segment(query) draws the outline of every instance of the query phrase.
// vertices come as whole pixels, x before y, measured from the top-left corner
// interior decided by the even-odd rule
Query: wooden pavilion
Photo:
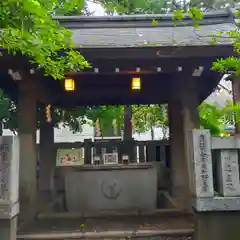
[[[57,17],[56,19],[62,25],[70,29],[76,46],[91,64],[93,68],[78,72],[70,72],[65,75],[75,80],[75,91],[71,92],[65,91],[63,81],[57,81],[49,77],[44,77],[40,69],[36,69],[28,63],[27,59],[19,56],[9,56],[5,50],[1,50],[0,67],[0,87],[14,99],[17,100],[19,115],[20,161],[20,218],[26,220],[33,219],[37,211],[36,207],[37,197],[36,166],[37,157],[36,150],[36,102],[67,108],[75,108],[79,106],[112,105],[122,104],[126,105],[137,104],[160,104],[167,103],[169,107],[171,155],[171,168],[172,196],[177,199],[181,207],[189,209],[191,196],[189,190],[189,163],[187,134],[190,129],[199,128],[198,106],[217,87],[222,75],[211,70],[212,62],[220,58],[231,56],[233,52],[231,43],[225,38],[219,38],[218,44],[214,45],[212,41],[212,36],[218,33],[227,31],[235,27],[234,18],[232,12],[228,10],[205,13],[204,19],[200,21],[200,29],[193,28],[193,22],[187,14],[183,20],[184,24],[180,22],[174,28],[171,15],[114,16],[110,17]],[[49,166],[55,164],[55,160],[48,162],[54,157],[53,148],[53,126],[43,119],[40,125],[40,156],[41,160],[39,189],[48,190],[50,173]],[[141,78],[142,90],[135,92],[131,89],[132,76]],[[152,25],[153,18],[160,23],[156,25]]]

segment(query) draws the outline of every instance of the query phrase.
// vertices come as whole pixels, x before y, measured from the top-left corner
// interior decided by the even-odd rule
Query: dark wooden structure
[[[226,31],[234,27],[233,14],[229,11],[221,11],[212,13],[207,13],[201,22],[199,30],[194,29],[192,20],[187,16],[183,21],[185,25],[180,23],[174,28],[171,15],[141,16],[86,17],[56,17],[58,22],[72,31],[74,42],[81,52],[91,64],[92,68],[79,73],[66,73],[76,80],[76,92],[64,92],[63,83],[43,76],[42,71],[29,65],[24,57],[11,57],[2,49],[0,78],[1,82],[0,87],[16,98],[19,80],[15,81],[11,78],[25,80],[30,77],[32,87],[37,89],[37,97],[41,101],[62,107],[69,107],[104,104],[142,104],[165,103],[173,96],[174,82],[191,75],[197,85],[199,101],[203,101],[213,90],[217,85],[220,79],[220,75],[210,70],[212,62],[218,58],[225,57],[233,54],[231,45],[226,38],[220,38],[218,45],[213,45],[211,36],[217,33]],[[135,93],[130,88],[132,76],[140,76],[142,80],[143,91]],[[153,18],[160,22],[157,26],[152,24]],[[19,72],[19,76],[13,74]]]

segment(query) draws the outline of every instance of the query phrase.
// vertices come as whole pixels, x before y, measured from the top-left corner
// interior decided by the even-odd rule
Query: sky
[[[103,16],[105,15],[105,11],[104,10],[101,6],[100,4],[92,3],[93,2],[88,2],[89,9],[95,13],[92,15],[97,16]]]

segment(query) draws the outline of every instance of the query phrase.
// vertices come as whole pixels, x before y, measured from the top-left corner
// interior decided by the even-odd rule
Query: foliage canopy
[[[64,72],[71,71],[80,71],[84,68],[89,67],[88,63],[82,55],[76,50],[71,38],[71,32],[67,29],[61,26],[52,18],[56,12],[63,13],[68,12],[76,8],[76,7],[82,9],[84,6],[84,0],[60,0],[62,1],[54,0],[1,0],[0,5],[0,21],[1,25],[0,42],[0,48],[7,49],[9,53],[14,54],[20,53],[26,56],[30,59],[30,62],[43,69],[44,69],[46,75],[51,75],[56,79],[62,79],[64,76]]]

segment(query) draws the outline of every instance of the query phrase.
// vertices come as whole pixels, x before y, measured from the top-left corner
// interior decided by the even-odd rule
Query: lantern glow
[[[141,79],[139,77],[136,77],[132,78],[132,89],[135,90],[140,90],[141,88]]]
[[[75,83],[74,79],[68,78],[66,78],[64,82],[64,87],[66,91],[74,91],[75,89]]]

